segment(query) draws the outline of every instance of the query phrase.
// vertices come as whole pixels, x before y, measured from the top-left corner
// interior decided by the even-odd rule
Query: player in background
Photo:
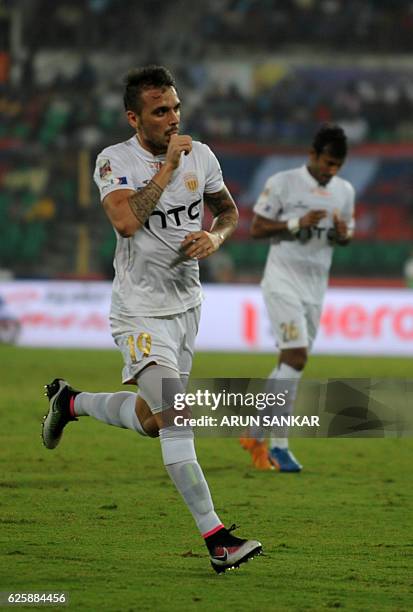
[[[347,246],[354,232],[354,203],[355,193],[351,184],[336,175],[345,161],[347,153],[347,140],[344,132],[338,125],[324,124],[315,135],[306,165],[290,170],[277,173],[269,178],[255,206],[251,232],[253,238],[271,238],[271,244],[261,285],[272,328],[279,350],[278,364],[270,374],[267,383],[267,390],[274,393],[283,392],[288,389],[288,399],[283,414],[292,414],[297,387],[318,329],[334,246]],[[273,432],[280,436],[270,438],[270,449],[260,430],[249,431],[249,437],[241,438],[241,445],[251,452],[253,463],[258,469],[275,469],[284,472],[298,472],[303,468],[288,448],[288,431]]]
[[[237,208],[224,183],[218,160],[207,146],[180,132],[180,102],[172,75],[165,67],[147,66],[127,74],[124,101],[127,119],[135,134],[128,140],[106,148],[98,155],[94,176],[105,211],[114,228],[117,240],[114,262],[115,274],[113,283],[110,320],[113,337],[123,356],[123,383],[138,384],[138,392],[92,393],[74,390],[64,379],[57,378],[45,387],[50,407],[43,424],[42,435],[45,448],[55,449],[67,423],[89,415],[110,425],[133,430],[142,436],[159,437],[165,468],[192,515],[209,551],[212,567],[219,573],[244,562],[261,552],[261,542],[234,537],[216,514],[208,486],[196,456],[192,428],[175,425],[171,416],[174,393],[184,393],[191,368],[202,298],[197,261],[214,253],[235,229],[238,218]],[[215,218],[209,231],[202,230],[203,206],[205,202]],[[166,380],[172,385],[167,392],[163,386]]]

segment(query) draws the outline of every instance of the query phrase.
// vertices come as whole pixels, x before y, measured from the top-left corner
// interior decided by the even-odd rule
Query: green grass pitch
[[[237,570],[217,577],[210,567],[206,550],[189,515],[168,478],[161,461],[159,443],[87,418],[68,426],[61,444],[54,452],[41,447],[40,422],[47,405],[41,386],[57,375],[67,377],[73,385],[93,391],[120,390],[120,355],[115,351],[42,350],[0,346],[1,457],[0,498],[0,590],[18,592],[49,591],[70,593],[69,609],[80,611],[230,611],[295,611],[340,608],[344,610],[407,611],[413,609],[412,466],[413,441],[409,439],[293,439],[293,449],[305,467],[299,476],[254,471],[236,439],[198,439],[198,456],[208,479],[217,511],[227,524],[240,524],[239,535],[261,539],[265,554]],[[310,378],[381,376],[412,378],[412,363],[406,359],[311,357],[305,374]],[[198,377],[228,376],[265,377],[274,365],[272,355],[197,354],[193,374]]]

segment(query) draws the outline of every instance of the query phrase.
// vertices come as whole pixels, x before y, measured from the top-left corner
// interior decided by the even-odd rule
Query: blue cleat
[[[278,472],[299,472],[302,470],[302,466],[297,460],[293,454],[289,449],[283,449],[276,447],[270,449],[268,454],[268,458],[270,462]]]

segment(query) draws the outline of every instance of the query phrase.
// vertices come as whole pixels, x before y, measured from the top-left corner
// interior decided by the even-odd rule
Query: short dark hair
[[[124,101],[125,110],[130,110],[139,113],[142,107],[140,95],[143,90],[150,88],[155,88],[176,87],[174,78],[168,69],[162,66],[154,65],[147,66],[133,69],[128,72],[124,79],[125,84]]]
[[[312,146],[318,156],[319,155],[326,152],[332,156],[339,159],[344,159],[347,154],[347,138],[343,129],[338,125],[330,123],[324,123],[315,134]]]

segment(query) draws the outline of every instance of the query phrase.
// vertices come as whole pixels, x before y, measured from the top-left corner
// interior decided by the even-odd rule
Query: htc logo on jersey
[[[187,210],[187,214],[190,219],[193,220],[199,217],[200,213],[198,205],[199,205],[202,199],[198,199],[198,200],[190,204],[187,209],[186,205],[182,205],[171,208],[165,212],[158,210],[154,210],[151,214],[149,218],[145,223],[145,227],[150,230],[150,222],[151,218],[156,216],[160,218],[161,228],[164,229],[168,226],[168,219],[171,218],[175,221],[175,226],[181,226],[182,224],[181,217],[183,212]]]
[[[332,227],[328,228],[324,227],[312,226],[301,228],[296,235],[296,239],[302,243],[306,243],[313,238],[322,239],[325,233],[329,242],[334,242],[336,235],[336,230]]]

